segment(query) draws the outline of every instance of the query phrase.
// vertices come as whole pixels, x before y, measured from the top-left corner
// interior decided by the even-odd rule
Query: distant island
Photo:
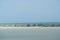
[[[49,22],[43,23],[45,22],[41,23],[43,22],[39,23],[0,23],[0,27],[60,27],[60,22]]]

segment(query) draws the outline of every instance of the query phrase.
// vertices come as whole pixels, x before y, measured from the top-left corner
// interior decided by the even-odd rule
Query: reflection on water
[[[3,29],[5,28],[0,28],[0,40],[60,40],[60,28],[55,28],[57,27],[51,28],[47,27],[49,28],[11,28]]]

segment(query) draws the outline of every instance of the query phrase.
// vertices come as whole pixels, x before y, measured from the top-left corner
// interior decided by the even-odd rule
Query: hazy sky
[[[37,22],[60,22],[60,0],[0,0],[0,23],[24,23]]]

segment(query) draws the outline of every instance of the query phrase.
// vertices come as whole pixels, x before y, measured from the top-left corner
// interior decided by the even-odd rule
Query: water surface
[[[35,28],[31,27],[33,28],[29,28],[25,27],[27,28],[0,28],[0,39],[3,40],[60,40],[60,28],[58,27],[45,27]]]

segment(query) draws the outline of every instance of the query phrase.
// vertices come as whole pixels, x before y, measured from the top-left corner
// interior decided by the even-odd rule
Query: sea
[[[13,27],[11,28],[12,27],[7,27],[3,28],[5,27],[0,27],[0,40],[60,40],[60,27]]]

